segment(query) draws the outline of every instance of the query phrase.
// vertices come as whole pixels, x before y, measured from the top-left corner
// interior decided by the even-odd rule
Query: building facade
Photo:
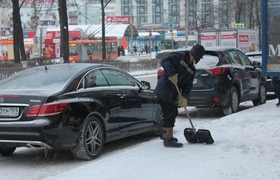
[[[185,35],[189,34],[190,38],[196,37],[199,32],[205,30],[217,30],[225,28],[234,28],[235,23],[244,23],[246,28],[252,28],[251,24],[258,17],[252,13],[260,12],[254,4],[252,8],[247,0],[232,1],[230,0],[104,0],[105,9],[105,17],[112,17],[116,16],[124,17],[130,21],[124,22],[132,24],[137,27],[139,32],[147,32],[151,30],[158,32],[162,35],[159,39],[174,39],[182,42],[180,46],[184,46]],[[25,0],[20,10],[22,25],[24,31],[35,31],[36,44],[41,44],[39,36],[44,36],[47,28],[59,26],[59,18],[57,1],[49,0]],[[68,21],[69,25],[80,25],[101,24],[102,20],[101,7],[102,0],[67,0],[67,5]],[[0,26],[2,38],[12,32],[13,24],[12,5],[10,0],[3,0],[0,8],[1,20]],[[105,25],[117,22],[106,21]],[[260,22],[254,24],[260,27]],[[195,42],[198,40],[194,38],[193,41]],[[19,1],[21,5],[22,0]]]

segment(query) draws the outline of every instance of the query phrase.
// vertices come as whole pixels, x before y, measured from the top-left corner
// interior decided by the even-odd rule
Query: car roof
[[[207,47],[203,47],[205,48],[206,55],[208,51],[208,53],[215,52],[221,52],[232,49],[238,50],[242,51],[241,50],[235,47],[227,46],[211,46]],[[160,59],[164,57],[173,52],[181,52],[188,51],[194,46],[188,46],[186,49],[186,47],[175,49],[177,50],[172,51],[168,51],[160,53],[159,52],[156,56],[157,59]]]
[[[262,55],[262,52],[260,51],[254,51],[252,52],[245,52],[246,55],[253,55],[251,56],[256,55]]]
[[[208,46],[204,47],[206,51],[224,51],[230,49],[237,49],[239,48],[228,46]],[[175,51],[184,51],[189,50],[193,47],[191,46],[186,47],[188,48],[180,48]]]
[[[68,69],[74,72],[77,71],[75,72],[82,70],[82,69],[85,70],[90,68],[103,67],[109,67],[118,68],[116,67],[108,64],[94,63],[61,63],[63,64],[58,64],[44,65],[46,69],[46,70],[50,68],[61,69],[59,68],[63,69],[61,68],[66,69]],[[37,67],[29,68],[30,69],[35,69],[33,70],[40,69],[42,68],[42,66],[35,66]]]
[[[95,63],[64,63],[60,64],[56,64],[48,65],[44,65],[48,67],[49,65],[50,67],[53,66],[59,67],[66,66],[80,68],[94,67],[107,66],[111,66],[107,64]]]

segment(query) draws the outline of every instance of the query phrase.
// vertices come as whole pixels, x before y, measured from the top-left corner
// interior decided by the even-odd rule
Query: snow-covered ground
[[[121,180],[141,179],[150,180],[192,179],[201,180],[246,180],[250,179],[259,180],[276,180],[280,179],[280,148],[279,144],[280,140],[280,109],[275,106],[277,100],[270,100],[266,104],[252,108],[250,102],[246,104],[251,107],[234,114],[223,117],[218,117],[214,120],[205,121],[193,120],[197,129],[206,129],[210,130],[215,143],[211,145],[199,144],[191,144],[186,141],[183,134],[183,129],[189,126],[183,111],[180,110],[180,117],[178,117],[175,128],[175,136],[184,144],[183,148],[167,148],[163,147],[162,141],[157,138],[123,149],[111,152],[87,164],[56,175],[44,179],[49,180],[63,180],[61,179],[74,180],[78,179],[82,180],[87,179],[110,180],[108,179]]]
[[[12,157],[0,157],[0,170],[1,174],[0,179],[11,180],[19,180],[23,179],[34,180],[42,179],[47,180],[86,180],[90,179],[105,180],[139,180],[137,179],[154,180],[192,179],[201,180],[246,180],[250,179],[259,180],[276,180],[280,179],[280,148],[279,144],[280,140],[280,109],[275,106],[277,99],[270,100],[265,104],[254,107],[250,101],[242,103],[239,112],[228,116],[223,116],[221,112],[211,110],[197,109],[193,107],[187,108],[193,119],[193,123],[197,129],[209,129],[215,142],[211,145],[199,144],[191,144],[186,141],[182,131],[187,127],[190,127],[188,120],[183,109],[179,109],[179,115],[176,119],[176,125],[174,129],[174,136],[185,145],[181,148],[165,148],[161,140],[158,138],[151,137],[147,139],[143,136],[145,140],[120,147],[113,144],[104,148],[104,153],[97,159],[90,161],[80,161],[75,159],[65,152],[50,152],[49,156],[45,159],[43,150],[35,150],[23,148],[19,148]],[[135,76],[146,74],[154,73],[157,71],[140,71],[130,73]],[[135,139],[130,139],[127,141],[132,141]]]

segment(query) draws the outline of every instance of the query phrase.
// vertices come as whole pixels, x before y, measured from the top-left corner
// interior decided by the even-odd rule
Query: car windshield
[[[67,81],[72,75],[71,71],[66,71],[66,69],[62,69],[52,68],[50,65],[50,68],[45,69],[45,67],[40,68],[28,69],[15,74],[8,78],[3,80],[0,84],[0,89],[3,90],[21,90],[28,89],[37,90],[41,90],[45,89],[50,90],[56,89],[57,90],[62,88]]]
[[[204,58],[200,60],[196,65],[196,67],[203,67],[216,66],[219,61],[219,58],[217,56],[213,55],[210,55],[206,54],[202,57]]]
[[[252,62],[255,61],[262,63],[262,55],[260,54],[247,54],[247,56]]]

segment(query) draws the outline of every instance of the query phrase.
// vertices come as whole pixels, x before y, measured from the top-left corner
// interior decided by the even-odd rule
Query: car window
[[[91,72],[87,74],[85,78],[85,88],[97,87],[96,86],[96,76],[95,72]]]
[[[102,73],[105,77],[110,86],[134,86],[136,85],[135,81],[123,73],[119,71],[110,69],[102,69],[101,71]]]
[[[227,53],[223,52],[221,52],[220,55],[220,61],[218,65],[227,64],[228,64],[232,61],[230,61],[230,57]]]
[[[250,61],[252,62],[256,61],[260,63],[262,63],[262,55],[260,54],[246,54]]]
[[[234,50],[230,50],[229,52],[228,50],[229,55],[231,58],[234,64],[241,64],[241,63],[237,54]]]
[[[206,54],[202,57],[204,58],[200,60],[196,65],[196,66],[201,67],[208,66],[206,67],[210,66],[214,66],[217,65],[218,61],[219,63],[219,58],[217,56],[213,55]]]
[[[102,74],[100,70],[94,70],[92,71],[91,71],[86,74],[84,78],[81,82],[78,88],[79,89],[84,88],[88,88],[104,86],[109,86],[107,81],[103,74]]]
[[[240,51],[237,51],[237,53],[239,56],[243,65],[248,65],[252,66],[252,63],[251,62],[245,54]]]
[[[247,57],[252,61],[256,61],[261,62],[262,58],[262,55],[260,54],[249,54],[251,55],[247,54]]]

